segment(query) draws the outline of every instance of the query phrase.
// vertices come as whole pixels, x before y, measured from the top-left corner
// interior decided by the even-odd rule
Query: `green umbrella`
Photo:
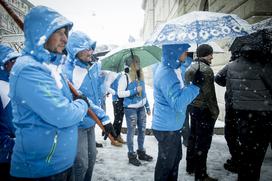
[[[162,54],[161,48],[160,48],[156,46],[151,46],[149,45],[143,46],[143,44],[137,43],[133,43],[125,46],[114,49],[108,53],[105,57],[101,58],[102,68],[104,70],[108,70],[116,72],[120,72],[124,70],[124,63],[125,59],[132,55],[137,55],[140,59],[140,66],[143,68],[150,65],[160,62]]]

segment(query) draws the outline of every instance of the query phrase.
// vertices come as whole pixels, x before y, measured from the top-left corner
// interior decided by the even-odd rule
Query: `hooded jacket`
[[[100,72],[100,68],[98,63],[94,63],[90,68],[89,64],[81,62],[78,58],[76,58],[77,53],[83,50],[90,49],[95,49],[96,42],[92,41],[87,35],[81,32],[77,31],[72,33],[69,37],[69,41],[67,45],[68,56],[68,60],[64,66],[64,72],[69,80],[75,87],[77,89],[86,96],[88,97],[91,106],[90,107],[92,110],[102,122],[104,125],[110,122],[109,118],[101,107],[101,97],[100,93],[102,92],[100,89],[100,80],[102,79],[99,74]],[[83,128],[87,128],[91,127],[95,125],[95,121],[93,120],[87,115],[84,119],[84,122],[79,126]]]
[[[118,91],[118,83],[121,77],[124,73],[118,73],[118,74],[110,86],[110,89],[109,90],[112,95],[112,101],[117,101],[119,98],[117,93]]]
[[[17,177],[34,178],[45,177],[59,173],[66,170],[72,166],[76,155],[78,125],[83,119],[87,112],[88,105],[84,101],[79,99],[74,101],[72,99],[72,95],[66,82],[58,70],[58,66],[63,55],[51,53],[44,48],[44,45],[51,35],[57,30],[64,27],[69,29],[72,27],[72,23],[55,11],[49,8],[42,6],[36,6],[25,17],[24,25],[25,39],[25,45],[22,56],[18,58],[11,71],[10,80],[10,95],[13,111],[13,122],[16,128],[16,138],[12,156],[10,175]]]
[[[199,92],[199,88],[192,84],[182,87],[180,78],[180,71],[178,75],[175,70],[179,68],[182,63],[178,60],[180,55],[187,51],[190,46],[187,44],[171,44],[169,45],[163,45],[162,49],[163,53],[162,61],[159,65],[155,73],[154,80],[154,109],[152,125],[152,129],[162,131],[176,131],[181,129],[183,125],[185,118],[187,106],[192,102]]]
[[[185,74],[185,80],[186,84],[189,84],[193,79],[195,74],[198,69],[203,73],[204,78],[204,82],[199,95],[198,96],[192,103],[192,105],[196,107],[205,109],[205,108],[209,109],[213,119],[216,120],[219,114],[219,110],[216,97],[214,82],[214,75],[213,71],[210,66],[205,60],[201,58],[197,58],[191,65],[187,70]]]
[[[1,86],[0,93],[0,163],[9,162],[10,162],[12,151],[14,145],[15,131],[12,121],[13,116],[12,115],[12,109],[10,99],[8,96],[9,88],[8,77],[8,73],[5,71],[3,66],[7,61],[18,57],[20,54],[16,52],[11,48],[7,46],[1,44],[0,47],[0,63],[1,67],[0,72],[0,88]]]

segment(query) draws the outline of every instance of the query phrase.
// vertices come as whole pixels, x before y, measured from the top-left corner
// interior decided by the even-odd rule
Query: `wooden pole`
[[[22,31],[23,31],[23,26],[24,26],[22,21],[14,11],[9,6],[5,0],[0,0],[0,3],[3,7],[13,19]]]
[[[92,110],[89,108],[87,113],[96,123],[101,129],[103,131],[105,131],[105,129],[102,123]],[[68,85],[71,91],[74,96],[79,96],[79,94],[75,88],[73,87],[72,83],[68,81]],[[110,134],[108,135],[109,139],[113,142],[117,142],[116,141],[112,135]]]

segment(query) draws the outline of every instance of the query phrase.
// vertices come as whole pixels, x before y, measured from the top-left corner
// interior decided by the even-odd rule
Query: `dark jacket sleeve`
[[[272,75],[272,63],[269,63],[265,65],[263,73],[261,77],[264,83],[268,90],[269,88],[270,92],[271,94],[272,92],[272,77],[271,79]]]
[[[219,85],[225,87],[226,85],[226,79],[228,67],[228,65],[226,65],[216,74],[215,78],[215,82]]]

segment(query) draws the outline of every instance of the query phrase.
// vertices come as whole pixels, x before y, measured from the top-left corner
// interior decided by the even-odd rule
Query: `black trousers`
[[[113,125],[116,135],[118,136],[120,135],[123,121],[124,113],[123,100],[124,100],[123,98],[119,98],[117,101],[113,101],[114,115],[114,121]]]
[[[195,173],[195,180],[203,180],[207,175],[207,168],[206,164],[208,152],[209,151],[212,140],[213,131],[214,127],[215,121],[216,120],[212,119],[210,111],[206,108],[207,109],[203,109],[196,107],[191,107],[190,113],[191,119],[191,126],[188,144],[186,158],[187,163],[186,167],[186,171],[188,172]]]
[[[189,106],[188,106],[186,111],[186,115],[182,129],[182,133],[181,133],[183,138],[183,142],[184,146],[186,146],[187,148],[188,142],[190,129],[189,120]]]
[[[240,148],[241,152],[240,157],[241,158],[240,167],[238,171],[238,181],[248,181],[246,180],[254,181],[258,181],[260,178],[260,173],[263,160],[264,160],[265,154],[269,144],[272,132],[272,112],[251,111],[239,110],[236,115],[238,120],[239,135],[239,139],[241,144]]]
[[[181,131],[180,130],[176,131],[161,131],[153,130],[153,133],[158,142],[158,156],[155,168],[155,173],[154,180],[157,181],[177,181],[178,175],[179,164],[182,157],[181,133]]]
[[[11,177],[10,181],[73,181],[74,179],[72,175],[72,168],[70,168],[62,172],[51,176],[39,178],[25,178]]]
[[[236,110],[233,110],[235,109],[229,107],[229,108],[226,107],[225,123],[224,132],[225,137],[231,156],[232,161],[233,161],[238,164],[239,162],[240,147],[239,144],[239,136],[238,121],[236,115]]]
[[[4,181],[7,180],[11,179],[10,178],[10,173],[9,175],[10,169],[10,163],[0,163],[0,179]]]

